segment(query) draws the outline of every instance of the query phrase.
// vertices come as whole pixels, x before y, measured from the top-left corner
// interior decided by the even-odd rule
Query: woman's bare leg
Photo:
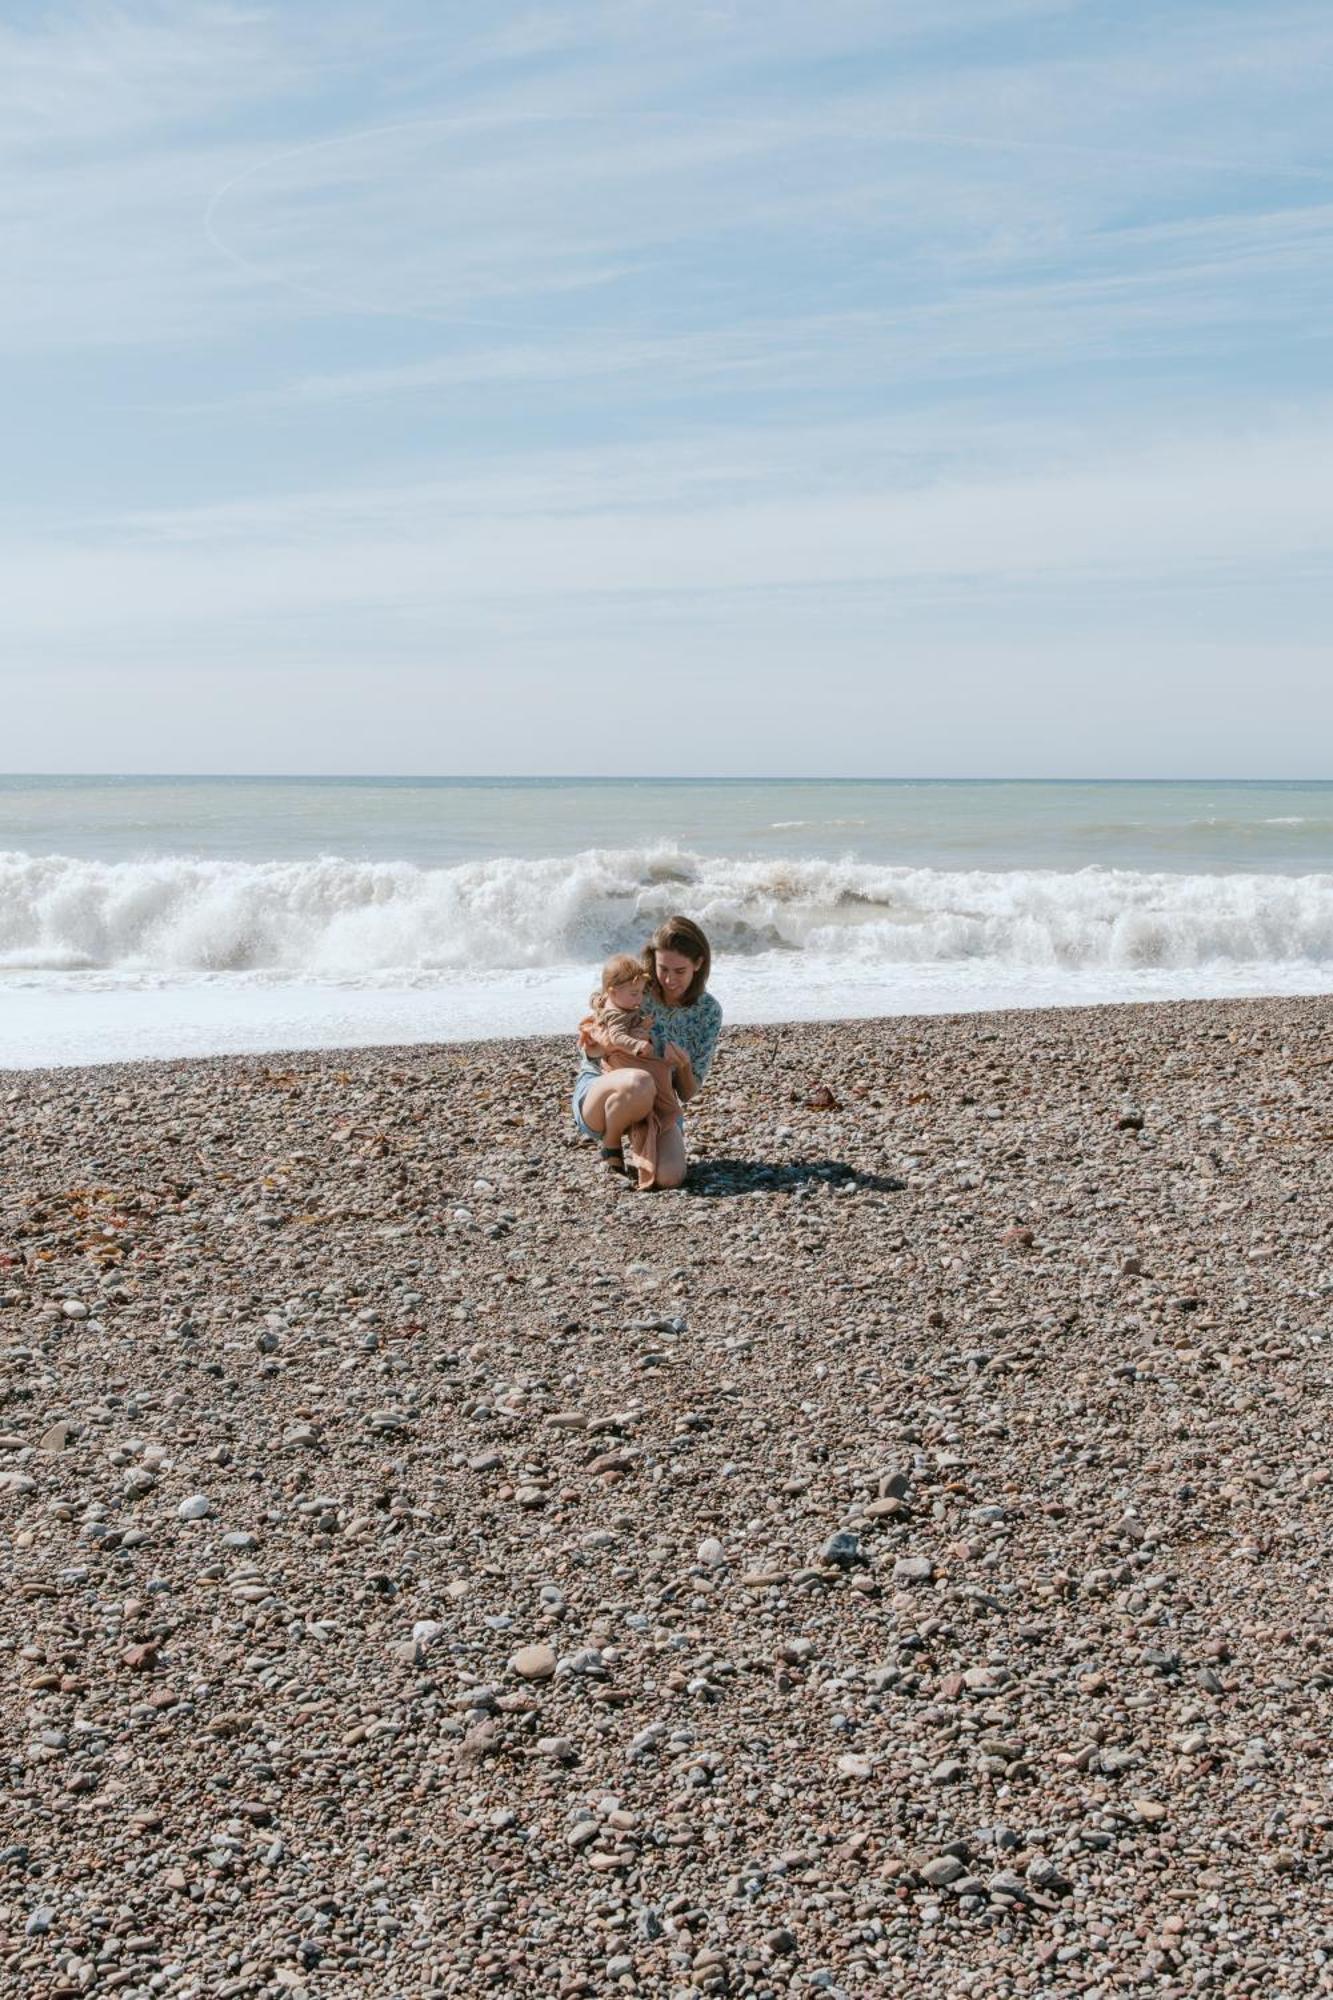
[[[655,1096],[655,1085],[652,1076],[645,1071],[628,1068],[605,1073],[589,1086],[582,1102],[582,1117],[588,1128],[599,1135],[606,1146],[618,1146],[631,1126],[647,1118],[652,1108]]]
[[[686,1151],[683,1131],[678,1124],[664,1124],[659,1134],[655,1186],[665,1189],[674,1189],[682,1186],[686,1173]]]

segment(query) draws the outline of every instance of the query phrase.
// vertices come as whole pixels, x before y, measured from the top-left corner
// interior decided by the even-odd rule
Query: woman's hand
[[[690,1056],[679,1044],[672,1042],[664,1045],[663,1059],[672,1066],[677,1092],[685,1102],[696,1093],[697,1087]]]

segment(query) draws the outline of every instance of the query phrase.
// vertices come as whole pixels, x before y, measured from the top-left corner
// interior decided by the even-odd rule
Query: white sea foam
[[[443,973],[357,982],[311,982],[258,973],[218,974],[175,979],[163,974],[0,974],[0,1070],[249,1052],[450,1042],[538,1034],[566,1034],[574,1064],[572,1026],[586,1006],[589,967],[582,965],[472,975]],[[1333,993],[1333,966],[1221,965],[1190,969],[1004,968],[990,962],[853,968],[845,961],[802,957],[795,982],[791,954],[774,952],[722,960],[713,984],[731,1024],[864,1018],[1165,1000]]]
[[[868,823],[863,817],[836,817],[818,821],[812,821],[805,819],[787,819],[770,822],[770,831],[779,831],[817,827],[821,829],[843,829],[851,827],[864,828]]]
[[[1186,969],[1219,965],[1293,967],[1333,962],[1333,875],[1179,875],[1107,869],[952,871],[827,860],[712,858],[661,845],[637,850],[593,850],[566,859],[492,860],[439,868],[331,857],[312,861],[226,862],[167,857],[126,863],[0,853],[0,966],[14,972],[113,973],[119,983],[236,974],[369,985],[592,962],[611,950],[635,946],[666,913],[683,908],[705,926],[717,954],[784,954],[792,987],[800,986],[802,964],[842,965],[861,978],[894,967]]]

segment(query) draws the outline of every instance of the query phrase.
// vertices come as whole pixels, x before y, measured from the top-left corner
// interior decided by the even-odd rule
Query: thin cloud
[[[86,659],[177,661],[184,702],[197,659],[244,661],[279,684],[290,660],[387,658],[406,676],[445,656],[516,681],[614,631],[606,657],[636,661],[637,632],[687,634],[692,658],[782,653],[780,601],[805,605],[807,643],[873,671],[876,622],[912,605],[914,656],[928,674],[954,612],[1003,603],[1013,646],[1077,652],[1118,591],[1156,605],[1186,597],[1219,644],[1242,616],[1257,648],[1290,640],[1329,566],[1329,422],[1318,347],[1333,304],[1326,86],[1333,30],[1325,8],[1282,3],[1263,16],[1184,0],[1156,21],[1057,0],[829,0],[508,3],[302,9],[217,0],[90,0],[0,28],[0,348],[6,356],[8,497],[0,537],[0,656],[9,675]]]
[[[1160,203],[1175,182],[1196,208],[1200,179],[1220,181],[1225,202],[1248,176],[1320,177],[1327,149],[1321,94],[1301,84],[1333,46],[1333,30],[1307,9],[1289,9],[1247,37],[1202,37],[1200,15],[1184,7],[1155,36],[1152,61],[1102,27],[1077,47],[1071,9],[962,5],[933,15],[928,40],[1041,12],[1064,30],[1051,52],[1019,66],[967,49],[943,71],[920,56],[894,73],[887,52],[921,30],[918,9],[844,6],[818,18],[796,6],[765,10],[764,64],[748,87],[711,103],[697,85],[728,53],[749,55],[755,8],[564,10],[558,42],[585,48],[583,63],[532,62],[532,15],[518,12],[478,35],[451,13],[433,40],[425,16],[409,10],[397,35],[336,13],[322,39],[279,11],[211,5],[65,18],[42,34],[10,32],[0,49],[0,102],[9,160],[0,236],[13,282],[0,333],[7,346],[160,344],[284,319],[388,317],[539,331],[541,299],[584,292],[586,331],[629,333],[656,285],[695,312],[734,312],[739,283],[754,313],[786,316],[773,282],[784,264],[796,289],[819,281],[819,239],[829,226],[861,231],[871,266],[887,239],[893,287],[986,258],[1016,276],[1026,245],[1071,244],[1118,221],[1129,193]],[[469,78],[439,117],[394,86],[403,114],[382,125],[327,128],[327,92],[407,49]],[[828,57],[871,44],[883,57],[873,82],[812,96],[793,64],[814,49]],[[1206,96],[1255,88],[1284,90],[1283,117],[1251,119],[1243,151],[1209,140],[1230,128],[1230,104]],[[467,67],[511,32],[528,45],[526,61],[472,74]],[[305,125],[284,145],[240,135],[249,120]],[[733,250],[729,286],[717,292],[710,264],[723,231]]]
[[[1333,560],[1333,428],[1274,440],[1235,436],[1037,474],[950,479],[911,490],[826,493],[795,500],[752,496],[742,503],[576,511],[547,505],[534,492],[528,510],[485,515],[483,493],[467,515],[414,493],[349,496],[317,515],[305,495],[233,515],[228,533],[214,518],[182,533],[173,548],[166,535],[69,546],[28,544],[0,564],[0,583],[14,640],[63,639],[76,630],[181,631],[278,615],[335,616],[343,606],[428,607],[487,597],[564,599],[630,593],[710,593],[948,578],[958,583],[1090,578],[1140,580],[1227,568],[1252,574],[1285,564]]]

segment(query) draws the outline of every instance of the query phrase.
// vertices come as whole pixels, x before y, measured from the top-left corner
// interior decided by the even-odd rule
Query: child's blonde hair
[[[608,958],[602,969],[601,992],[608,993],[615,987],[623,984],[646,985],[649,980],[641,961],[629,953],[618,953]]]

